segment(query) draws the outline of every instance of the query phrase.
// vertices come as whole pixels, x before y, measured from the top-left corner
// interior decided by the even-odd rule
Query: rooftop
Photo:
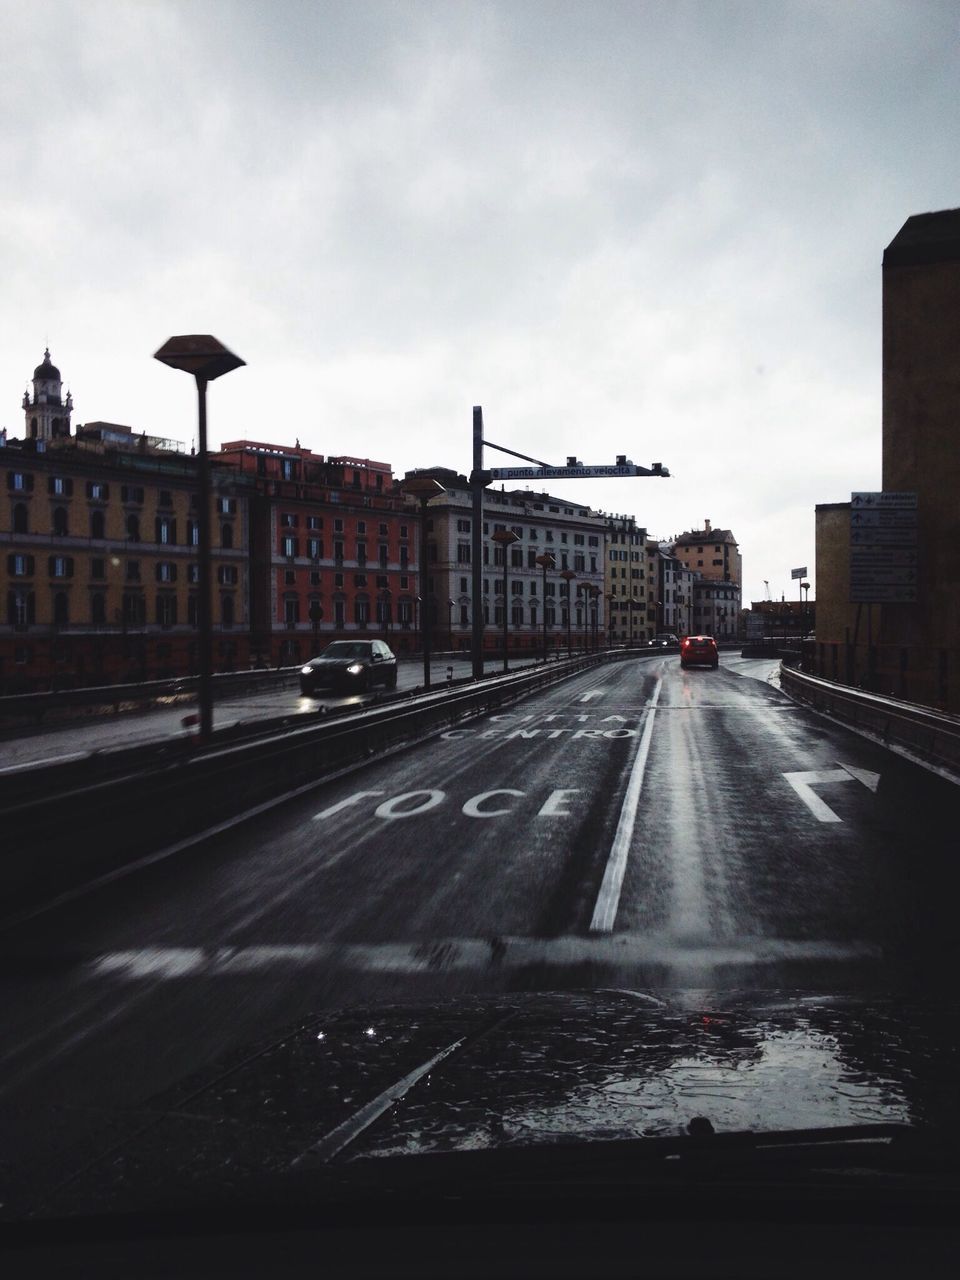
[[[920,265],[960,261],[960,208],[941,211],[911,215],[886,249],[883,256],[883,267]]]

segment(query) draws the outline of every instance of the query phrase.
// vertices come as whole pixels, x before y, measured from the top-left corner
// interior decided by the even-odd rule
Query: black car
[[[328,645],[320,655],[311,659],[300,671],[300,685],[302,694],[310,696],[320,687],[333,687],[341,690],[364,691],[378,684],[394,690],[397,683],[397,658],[388,645],[379,640],[359,640],[355,641],[335,641]]]

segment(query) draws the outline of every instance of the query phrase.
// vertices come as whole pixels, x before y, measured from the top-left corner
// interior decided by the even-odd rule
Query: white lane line
[[[596,932],[608,932],[613,929],[632,838],[638,804],[641,793],[657,707],[662,687],[662,677],[658,677],[654,691],[649,703],[643,732],[622,805],[619,820],[589,930]]]

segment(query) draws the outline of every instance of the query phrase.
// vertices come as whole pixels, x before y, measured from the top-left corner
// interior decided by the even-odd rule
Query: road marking
[[[658,677],[647,711],[643,731],[624,798],[616,832],[590,926],[592,932],[609,932],[613,929],[629,852],[653,729],[656,709],[662,687],[662,677]]]
[[[607,690],[602,689],[598,690],[594,690],[584,693],[579,700],[582,703],[588,702],[594,698],[605,696],[604,695]]]
[[[400,819],[419,815],[434,808],[444,800],[446,794],[441,790],[417,790],[395,796],[379,805],[374,812],[376,817],[388,819]],[[426,798],[407,809],[398,809],[399,805],[418,797]]]
[[[364,798],[381,796],[386,793],[380,789],[375,791],[363,791],[355,793],[313,816],[313,821],[322,820],[358,803]]]
[[[873,792],[877,791],[880,779],[879,774],[841,764],[840,769],[793,772],[784,772],[782,776],[819,821],[827,823],[842,823],[843,819],[820,798],[811,788],[816,785],[857,780]]]
[[[572,816],[570,809],[564,808],[566,797],[579,794],[580,788],[555,789],[537,812],[537,816]]]
[[[462,813],[467,816],[478,818],[490,818],[505,815],[512,811],[509,807],[483,810],[479,807],[483,802],[497,796],[507,796],[522,797],[526,794],[522,791],[511,789],[497,789],[478,794],[466,802],[462,807]]]

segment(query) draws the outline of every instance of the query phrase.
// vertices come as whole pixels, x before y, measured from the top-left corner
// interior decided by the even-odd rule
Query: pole
[[[198,593],[200,738],[207,741],[212,736],[213,724],[212,689],[211,587],[210,471],[207,447],[206,395],[207,379],[198,373],[196,379],[198,394],[198,477],[199,481],[198,538],[198,570],[199,574]]]
[[[508,655],[507,651],[508,639],[509,599],[508,562],[508,545],[504,544],[503,548],[504,564],[504,588],[503,641],[503,672],[508,673]]]
[[[542,568],[543,572],[542,576],[543,586],[542,597],[543,619],[543,660],[546,665],[547,659],[547,603],[546,590],[547,568],[546,556]]]
[[[427,511],[428,495],[420,495],[421,511],[420,516],[421,532],[421,589],[420,593],[421,601],[420,611],[421,615],[421,637],[423,656],[423,681],[425,689],[430,689],[430,635],[427,584]]]
[[[471,643],[472,673],[475,679],[482,678],[484,670],[483,647],[484,625],[482,590],[482,549],[483,493],[482,473],[483,461],[483,424],[482,407],[476,405],[473,409],[472,455],[473,461],[472,484],[471,575],[472,588],[471,619],[472,624]]]

